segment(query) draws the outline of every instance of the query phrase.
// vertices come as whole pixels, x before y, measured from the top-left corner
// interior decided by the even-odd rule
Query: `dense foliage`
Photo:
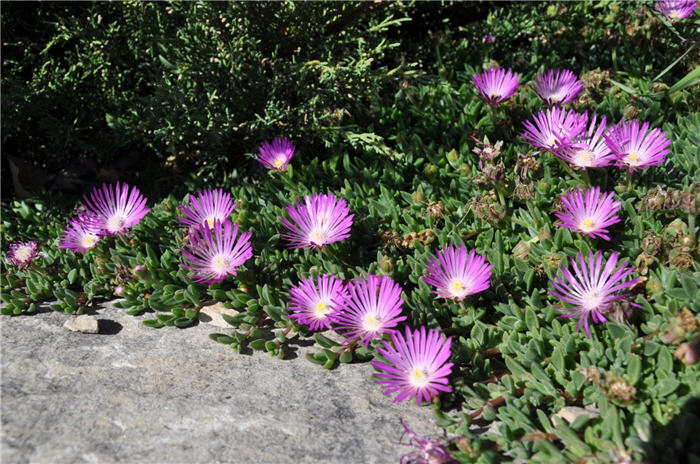
[[[698,366],[679,353],[679,346],[697,346],[700,261],[695,218],[700,206],[700,129],[697,40],[700,23],[695,17],[673,24],[643,3],[598,2],[508,5],[159,3],[41,4],[35,17],[17,3],[3,4],[3,153],[23,164],[14,188],[37,169],[59,172],[57,167],[102,165],[101,178],[129,180],[149,195],[151,212],[125,236],[107,237],[84,256],[56,248],[68,218],[66,206],[46,199],[12,200],[3,194],[3,241],[39,240],[42,255],[27,269],[6,268],[2,275],[3,314],[33,313],[42,301],[66,313],[85,312],[123,288],[118,306],[133,314],[150,313],[149,327],[196,325],[201,306],[218,300],[239,313],[228,319],[233,331],[212,337],[240,352],[262,350],[284,358],[285,347],[313,334],[286,317],[288,290],[304,277],[330,272],[346,280],[369,273],[390,276],[402,286],[407,325],[435,328],[452,337],[452,391],[433,400],[439,426],[446,429],[448,451],[461,463],[504,460],[616,462],[700,459],[697,441],[699,380]],[[570,68],[585,84],[573,109],[605,115],[609,120],[636,119],[666,130],[673,142],[664,165],[629,174],[616,167],[576,172],[551,154],[534,150],[519,138],[523,121],[544,107],[530,86],[538,70]],[[181,249],[188,236],[175,218],[186,191],[222,186],[238,203],[230,219],[252,235],[253,256],[236,276],[210,286],[193,283],[182,266]],[[590,340],[571,320],[558,318],[560,301],[548,292],[552,278],[577,254],[591,251],[616,252],[637,266],[631,303],[613,306],[607,323],[592,326]],[[308,194],[331,192],[345,200],[355,217],[350,238],[317,250],[288,250],[280,236],[283,208]],[[478,250],[493,265],[490,289],[459,302],[438,299],[423,279],[426,261],[437,248],[451,243]],[[590,184],[615,193],[622,222],[611,227],[611,241],[585,237],[558,226],[554,215],[560,194]],[[472,74],[495,62],[519,72],[522,84],[516,96],[492,109],[470,83]],[[274,173],[247,159],[261,141],[285,134],[298,144],[288,171]],[[315,335],[318,351],[309,359],[327,368],[376,356],[375,347],[346,350],[326,336]],[[474,151],[500,142],[501,173],[491,179]],[[70,178],[69,172],[37,187],[58,189]],[[558,417],[570,407],[588,407],[569,421]],[[87,176],[71,186],[84,194],[89,190]],[[488,31],[496,39],[492,45],[482,39]]]

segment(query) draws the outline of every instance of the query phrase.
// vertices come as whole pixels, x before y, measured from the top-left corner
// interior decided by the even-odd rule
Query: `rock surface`
[[[370,379],[372,368],[368,363],[344,365],[328,372],[304,359],[304,354],[316,348],[292,345],[294,359],[280,360],[263,353],[240,355],[208,338],[209,333],[223,330],[204,323],[188,329],[150,329],[141,323],[146,317],[131,317],[108,304],[98,311],[100,336],[65,331],[61,326],[70,316],[49,311],[31,316],[0,318],[2,345],[2,447],[0,461],[4,464],[41,463],[393,463],[411,449],[397,444],[402,432],[399,416],[419,435],[437,434],[430,409],[412,404],[393,404]]]
[[[81,315],[67,319],[63,325],[65,329],[75,332],[88,333],[96,334],[99,333],[99,327],[97,319],[93,316],[87,315]]]

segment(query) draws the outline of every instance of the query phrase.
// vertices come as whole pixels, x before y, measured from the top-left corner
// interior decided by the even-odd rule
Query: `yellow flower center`
[[[364,316],[363,321],[363,328],[367,331],[374,332],[380,329],[381,325],[381,321],[375,313],[369,313]]]
[[[413,368],[409,375],[409,381],[411,385],[418,388],[422,388],[428,385],[429,379],[426,373],[422,369],[418,368]]]
[[[636,165],[638,162],[639,154],[635,151],[633,151],[628,154],[624,159],[627,164],[632,165]]]
[[[214,223],[215,219],[210,217],[206,219],[206,222],[209,228],[213,228]]]
[[[82,238],[82,247],[85,248],[92,248],[96,243],[96,237],[91,235],[87,235]]]
[[[465,284],[465,283],[460,280],[453,280],[448,286],[448,291],[452,296],[454,298],[462,298],[467,294],[469,290]]]
[[[582,231],[586,232],[590,232],[595,229],[595,224],[593,220],[589,218],[582,220],[579,226]]]
[[[222,255],[216,255],[212,260],[211,266],[214,271],[219,274],[223,274],[228,272],[229,265],[229,261],[226,256]]]
[[[281,158],[277,158],[273,163],[273,165],[277,168],[281,167],[284,162],[285,161]]]
[[[551,96],[550,99],[552,103],[557,103],[559,100],[560,99],[556,96]]]
[[[674,11],[674,12],[671,13],[670,17],[674,19],[676,19],[678,17],[678,13]]]
[[[330,305],[323,301],[319,301],[315,306],[313,311],[316,318],[321,319],[325,318],[325,316],[331,312],[331,310]]]

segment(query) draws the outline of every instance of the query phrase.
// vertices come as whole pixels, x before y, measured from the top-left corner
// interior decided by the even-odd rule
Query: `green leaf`
[[[680,381],[674,378],[665,378],[667,379],[662,379],[658,381],[655,387],[655,391],[656,391],[659,397],[663,397],[667,396],[672,393],[677,389],[680,384]]]
[[[634,386],[638,381],[641,375],[642,366],[642,362],[640,357],[634,354],[628,354],[627,375],[627,380],[630,385]]]
[[[318,333],[316,333],[315,335],[314,333],[314,338],[318,344],[322,346],[324,348],[331,348],[336,346],[340,346],[338,343]]]
[[[668,89],[667,93],[673,93],[699,83],[700,81],[700,67],[696,67],[685,76]]]

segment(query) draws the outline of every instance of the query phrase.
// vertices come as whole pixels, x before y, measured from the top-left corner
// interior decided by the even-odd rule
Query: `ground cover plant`
[[[218,302],[238,312],[226,319],[232,329],[211,338],[239,352],[264,351],[279,357],[302,338],[317,343],[308,360],[330,370],[339,363],[373,362],[376,382],[392,400],[429,404],[435,411],[440,438],[420,438],[408,429],[404,462],[567,462],[680,462],[700,458],[693,431],[698,429],[698,312],[700,272],[696,217],[700,203],[700,136],[697,2],[414,5],[398,4],[93,4],[79,14],[68,6],[44,5],[39,12],[47,42],[32,41],[22,34],[29,20],[15,3],[3,16],[3,152],[7,149],[14,199],[3,193],[3,315],[34,313],[43,301],[68,314],[90,311],[97,303],[119,297],[118,306],[156,328],[192,326],[202,306]],[[55,175],[35,199],[24,199],[28,172],[76,163],[109,165],[97,186],[78,175]],[[312,22],[323,26],[312,32],[298,25]],[[289,39],[280,42],[268,37],[275,30]],[[126,154],[138,149],[141,166]]]

